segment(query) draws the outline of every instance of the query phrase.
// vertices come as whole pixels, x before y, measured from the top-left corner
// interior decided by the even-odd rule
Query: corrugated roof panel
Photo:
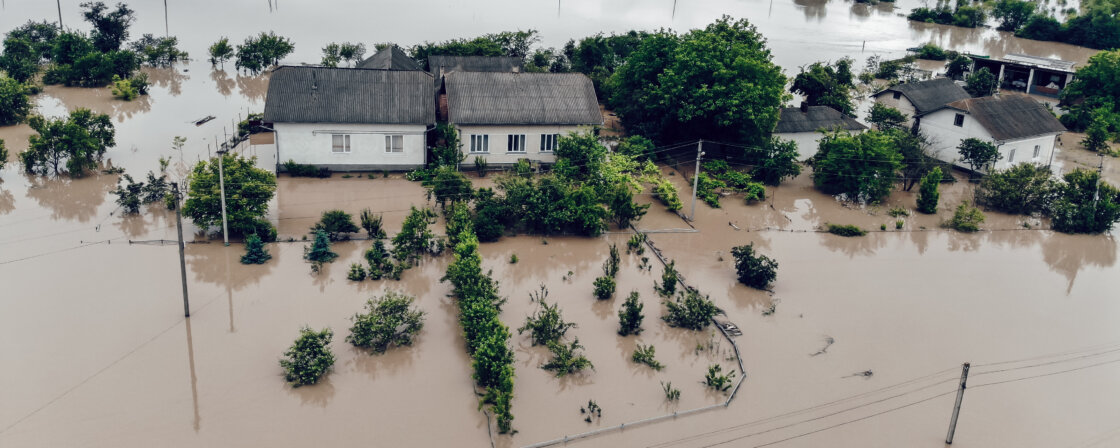
[[[270,122],[301,122],[387,124],[433,124],[435,120],[435,97],[432,77],[424,71],[410,71],[285,66],[275,70],[271,76],[263,119]]]

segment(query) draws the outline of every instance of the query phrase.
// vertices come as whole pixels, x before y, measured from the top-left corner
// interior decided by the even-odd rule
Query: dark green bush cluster
[[[972,206],[966,201],[959,205],[950,221],[946,222],[946,226],[962,232],[975,232],[979,230],[979,224],[985,220],[983,213],[977,208]]]
[[[720,392],[726,392],[732,385],[736,372],[732,370],[724,374],[721,366],[717,364],[714,364],[709,366],[704,382],[708,387]]]
[[[696,290],[689,289],[681,292],[675,300],[668,300],[664,302],[667,308],[666,313],[661,319],[673,327],[679,327],[692,330],[701,330],[707,327],[711,322],[712,317],[718,312],[718,308],[705,296],[701,296]]]
[[[538,292],[531,294],[531,301],[537,303],[538,307],[534,313],[526,318],[525,324],[517,330],[519,335],[529,330],[531,338],[532,345],[546,345],[550,342],[555,342],[560,340],[564,337],[568,330],[577,326],[575,323],[564,321],[557,304],[549,304],[546,300],[549,293],[543,284]]]
[[[657,371],[663,370],[664,366],[655,359],[655,347],[652,345],[646,345],[638,344],[632,356],[632,361],[640,364],[644,364]]]
[[[247,236],[246,243],[246,254],[243,255],[240,260],[242,264],[262,264],[273,258],[264,247],[264,242],[261,237],[255,234]]]
[[[312,245],[304,247],[304,259],[311,263],[313,273],[319,273],[323,263],[333,262],[339,255],[332,251],[330,240],[326,232],[322,230],[316,230],[314,233],[314,239]]]
[[[170,192],[170,186],[165,173],[161,172],[158,178],[153,172],[149,171],[146,182],[136,182],[129,174],[124,174],[119,178],[117,187],[112,193],[117,196],[116,203],[120,206],[125,214],[135,214],[139,212],[140,205],[160,202],[166,204],[166,199]]]
[[[986,14],[982,6],[969,6],[967,1],[962,4],[960,2],[955,9],[951,8],[948,3],[943,3],[934,8],[921,7],[913,9],[908,16],[909,20],[972,28],[982,25],[986,19]]]
[[[413,306],[415,299],[402,293],[391,291],[379,298],[371,298],[365,305],[366,313],[357,313],[350,319],[354,322],[346,341],[357,347],[368,349],[377,354],[383,353],[392,346],[407,346],[412,344],[415,336],[423,327],[424,318],[426,313]]]
[[[746,203],[751,203],[765,199],[765,187],[762,183],[753,181],[751,175],[744,172],[732,169],[727,162],[720,160],[704,162],[698,189],[698,196],[703,197],[705,202],[715,208],[719,208],[719,195],[716,189],[725,189],[744,194]]]
[[[676,293],[676,289],[679,278],[679,273],[675,268],[675,261],[670,260],[669,264],[665,265],[660,284],[655,284],[655,288],[662,297],[671,297]]]
[[[616,283],[615,278],[619,270],[620,262],[620,256],[616,245],[612,244],[610,247],[608,259],[604,262],[603,269],[604,275],[595,279],[594,284],[594,294],[597,299],[602,300],[610,299],[613,295],[616,287]]]
[[[349,233],[358,232],[359,228],[354,224],[351,215],[342,210],[335,209],[323,212],[321,219],[310,229],[314,232],[322,230],[327,233],[328,237],[331,241],[341,241],[350,239]]]
[[[735,259],[735,265],[739,281],[748,286],[759,289],[766,289],[776,278],[778,263],[772,259],[764,255],[758,254],[754,251],[753,242],[748,245],[733,247],[731,251]]]
[[[283,164],[285,173],[286,172],[293,177],[306,177],[329,178],[331,175],[331,169],[324,167],[320,168],[313,165],[295,163],[292,159]]]
[[[444,280],[451,282],[459,309],[459,319],[467,345],[467,349],[474,359],[473,364],[475,383],[486,390],[482,403],[487,404],[495,415],[500,433],[511,432],[513,416],[511,409],[513,395],[514,355],[509,346],[510,330],[499,320],[500,306],[504,302],[498,295],[497,282],[481,269],[481,257],[478,251],[479,242],[472,229],[465,229],[454,239],[459,242],[454,246],[454,260],[448,267]]]
[[[830,233],[846,237],[864,236],[867,232],[861,228],[853,225],[845,225],[831,224],[827,224],[827,231]]]
[[[300,331],[300,336],[286,352],[279,362],[285,373],[285,379],[295,387],[314,384],[333,366],[335,358],[329,346],[333,336],[333,330],[326,328],[318,332],[304,326]]]
[[[618,334],[622,336],[632,335],[638,335],[643,331],[642,322],[644,319],[643,311],[644,305],[641,303],[638,291],[632,291],[623,304],[618,313],[619,319],[619,327]]]
[[[557,377],[562,377],[566,375],[576,373],[587,368],[594,368],[593,363],[580,352],[584,348],[576,338],[570,344],[566,344],[561,341],[550,341],[547,346],[553,357],[541,367],[546,370],[554,371]]]

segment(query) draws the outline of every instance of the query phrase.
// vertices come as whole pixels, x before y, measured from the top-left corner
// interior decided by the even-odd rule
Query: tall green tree
[[[29,114],[32,106],[27,86],[15,79],[3,75],[0,79],[0,126],[10,125],[19,123],[25,120]]]
[[[279,36],[272,32],[265,33],[263,32],[258,35],[248,37],[243,44],[238,45],[236,49],[236,58],[235,65],[238,70],[243,69],[255,75],[269,67],[278,64],[280,60],[294,51],[294,45],[288,38]]]
[[[1083,147],[1087,150],[1095,152],[1109,152],[1109,147],[1108,140],[1110,136],[1108,117],[1110,113],[1104,108],[1099,108],[1094,114],[1093,119],[1085,132],[1086,136],[1081,142]]]
[[[1120,128],[1120,74],[1120,49],[1108,51],[1102,51],[1089,58],[1088,64],[1078,68],[1074,80],[1068,84],[1061,94],[1062,98],[1061,107],[1069,112],[1061,117],[1062,123],[1072,130],[1081,131],[1087,129],[1097,116],[1103,113],[1097,109],[1104,109],[1104,118]]]
[[[3,41],[3,53],[0,57],[0,70],[4,71],[8,77],[12,78],[22,83],[28,82],[38,73],[39,69],[40,56],[35,50],[31,42],[24,39],[9,37]]]
[[[230,60],[234,55],[234,48],[229,44],[229,40],[227,37],[223,37],[208,48],[208,51],[210,56],[209,60],[214,67],[220,64],[224,67],[224,62]]]
[[[109,7],[103,1],[81,3],[83,18],[93,26],[93,31],[91,35],[94,44],[100,52],[118,51],[129,36],[128,28],[135,21],[134,12],[123,3],[117,3],[115,9]]]
[[[832,64],[825,62],[816,62],[808,66],[808,70],[803,66],[800,73],[794,78],[789,91],[802,95],[810,106],[822,105],[831,107],[847,115],[852,115],[854,110],[852,103],[851,92],[855,88],[851,68],[853,61],[848,58],[843,58]]]
[[[1034,12],[1036,8],[1036,4],[1032,1],[1016,0],[998,0],[992,10],[992,16],[1000,21],[999,30],[1006,31],[1015,32],[1024,25]]]
[[[849,200],[873,203],[878,202],[889,194],[902,166],[902,155],[896,147],[894,138],[889,134],[879,131],[870,131],[856,135],[845,132],[835,131],[821,138],[819,151],[813,160],[813,177],[815,185],[824,192],[831,194],[845,194]]]
[[[939,200],[939,194],[938,187],[943,175],[940,167],[935,167],[926,175],[922,178],[917,200],[917,208],[921,213],[930,214],[936,213]]]
[[[33,47],[39,61],[50,60],[54,41],[60,32],[59,28],[56,23],[52,23],[45,20],[41,22],[35,22],[30,20],[25,24],[14,28],[8,32],[7,38],[24,40],[30,43]]]
[[[610,215],[610,219],[615,222],[619,229],[625,229],[629,227],[631,222],[636,221],[646,214],[650,204],[638,204],[634,202],[633,192],[630,185],[626,183],[620,183],[611,189],[607,194],[606,200]]]
[[[1004,213],[1030,215],[1028,214],[1046,212],[1059,189],[1057,182],[1053,179],[1049,168],[1039,164],[1021,163],[1004,170],[993,171],[982,179],[975,192],[976,203]]]
[[[1088,170],[1078,169],[1064,175],[1064,182],[1059,188],[1057,197],[1052,204],[1050,213],[1054,230],[1066,233],[1099,233],[1109,231],[1114,224],[1120,220],[1120,190],[1101,180],[1097,172]]]
[[[627,128],[660,142],[705,138],[761,145],[768,139],[778,120],[781,105],[791,97],[784,89],[786,79],[778,66],[774,64],[765,40],[749,22],[724,16],[706,27],[680,36],[665,31],[649,35],[611,78],[612,102]]]
[[[958,146],[958,151],[961,156],[961,160],[969,165],[973,173],[977,173],[981,170],[988,170],[994,163],[1002,158],[997,146],[992,143],[976,138],[967,138],[962,140]]]
[[[903,128],[908,119],[907,115],[897,109],[875,102],[872,106],[867,117],[867,121],[875,126],[875,128],[881,131]]]
[[[996,92],[998,81],[995,75],[990,72],[987,67],[983,67],[978,70],[967,77],[966,82],[965,89],[971,96],[976,97],[990,96]]]
[[[747,161],[755,165],[751,173],[751,177],[767,185],[778,186],[784,179],[798,176],[801,172],[801,167],[798,163],[799,155],[796,142],[789,140],[784,140],[772,135],[765,144],[760,147],[746,151]]]
[[[50,174],[60,174],[60,165],[65,161],[65,168],[72,176],[81,176],[88,170],[96,167],[107,148],[115,145],[115,129],[108,115],[94,113],[88,109],[79,108],[70,113],[69,117],[48,119],[40,116],[32,116],[29,120],[30,127],[38,133],[29,137],[29,149],[19,155],[27,173]]]
[[[275,241],[276,231],[265,218],[268,208],[268,204],[276,192],[276,176],[270,172],[255,166],[256,159],[228,153],[223,156],[223,164],[226,199],[227,222],[230,233],[237,235],[257,234],[267,241]],[[221,225],[222,221],[218,163],[217,158],[198,162],[192,171],[187,196],[182,212],[204,231]]]

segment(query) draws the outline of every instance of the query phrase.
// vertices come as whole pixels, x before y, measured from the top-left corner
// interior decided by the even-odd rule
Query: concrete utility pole
[[[1101,179],[1103,176],[1103,170],[1104,154],[1099,154],[1100,162],[1098,168],[1098,178],[1096,181],[1093,201],[1093,205],[1094,215],[1096,214],[1097,206],[1099,199],[1099,187]]]
[[[185,317],[190,317],[190,313],[186,273],[185,262],[185,250],[183,236],[181,217],[181,194],[177,183],[172,181],[171,185],[175,199],[175,207],[178,241],[179,257],[181,272],[184,312]]]
[[[962,374],[955,404],[948,432],[946,440],[946,444],[952,444],[958,419],[959,413],[961,406],[964,392],[966,388],[966,382],[970,366],[970,363],[965,362],[962,367]]]
[[[704,154],[702,151],[702,145],[703,141],[702,139],[698,141],[696,164],[694,174],[693,192],[691,210],[689,221],[694,221],[695,215],[695,210],[697,195],[698,183],[700,171],[700,165],[701,159]]]
[[[223,143],[217,152],[219,160],[219,177],[220,185],[222,222],[224,246],[229,246],[227,217],[224,184],[224,164],[223,162],[224,156],[228,151],[228,143]]]
[[[56,0],[57,8],[58,6],[59,22],[59,26],[60,32],[63,28],[62,18],[60,0]]]

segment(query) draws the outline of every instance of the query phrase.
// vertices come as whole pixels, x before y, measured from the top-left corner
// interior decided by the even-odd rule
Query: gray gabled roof
[[[964,89],[949,78],[937,78],[930,80],[901,84],[885,89],[872,96],[877,96],[887,92],[898,92],[905,96],[915,107],[917,116],[927,114],[940,108],[949,103],[971,97]]]
[[[802,112],[801,108],[797,107],[782,108],[780,112],[780,118],[773,133],[787,133],[816,132],[820,130],[829,130],[836,129],[853,131],[867,129],[867,127],[850,117],[828,106],[809,106],[806,112]]]
[[[591,80],[581,73],[506,73],[484,72],[456,72],[445,76],[444,81],[447,95],[448,119],[453,124],[513,125],[601,125],[603,120]]]
[[[422,68],[410,57],[402,50],[395,45],[390,45],[389,47],[377,52],[376,54],[358,64],[355,68],[394,70],[417,71],[422,71]]]
[[[268,122],[392,124],[433,124],[435,120],[434,104],[435,100],[432,76],[422,71],[405,71],[294,66],[283,66],[272,72],[264,112],[264,120]]]
[[[523,63],[522,58],[495,56],[460,56],[434,55],[428,57],[429,71],[438,74],[442,66],[444,74],[458,71],[477,72],[509,72],[522,71]]]
[[[1066,128],[1047,110],[1043,104],[1024,94],[1012,93],[1005,93],[998,96],[981,97],[957,101],[947,105],[948,108],[964,111],[975,119],[998,141],[1013,140],[1049,134],[1065,132]]]

